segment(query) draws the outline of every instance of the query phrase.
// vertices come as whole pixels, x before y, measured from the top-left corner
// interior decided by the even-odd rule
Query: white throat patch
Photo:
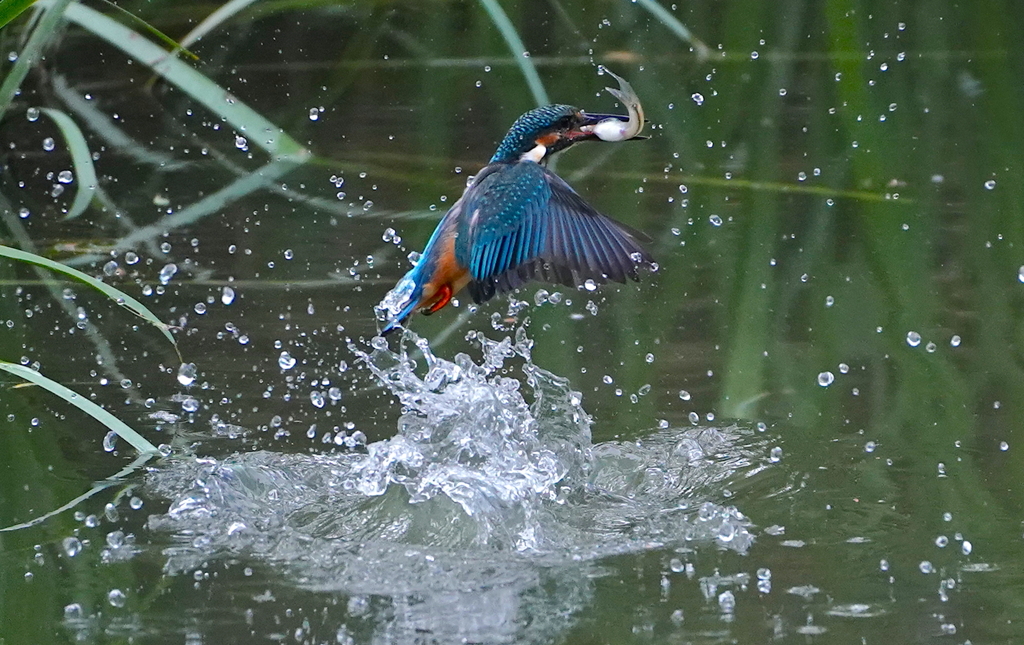
[[[520,162],[531,161],[535,163],[540,163],[545,157],[547,150],[546,146],[538,143],[534,148],[523,154],[520,158]]]

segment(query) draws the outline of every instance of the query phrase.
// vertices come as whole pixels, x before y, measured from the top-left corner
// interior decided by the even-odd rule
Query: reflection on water
[[[161,465],[149,477],[150,492],[172,500],[166,514],[149,516],[148,529],[173,535],[174,545],[164,550],[166,572],[186,575],[218,557],[245,556],[281,566],[298,588],[374,597],[359,611],[376,619],[379,640],[410,642],[425,631],[442,640],[465,639],[476,642],[545,642],[561,629],[559,623],[589,602],[594,561],[608,555],[687,545],[745,552],[754,540],[750,522],[737,508],[720,503],[727,482],[759,472],[769,460],[768,449],[753,431],[741,428],[663,428],[638,441],[591,444],[590,419],[568,381],[531,363],[531,341],[521,326],[514,336],[495,341],[473,332],[484,353],[479,363],[460,353],[452,362],[434,355],[426,342],[409,331],[395,352],[379,337],[367,352],[351,347],[376,380],[401,400],[403,410],[395,437],[331,454],[288,454],[260,451],[215,458],[180,457]]]

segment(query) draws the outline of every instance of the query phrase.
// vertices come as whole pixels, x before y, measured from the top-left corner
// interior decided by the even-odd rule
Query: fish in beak
[[[626,80],[602,66],[598,69],[611,76],[619,83],[619,88],[604,88],[626,108],[628,115],[591,114],[584,112],[584,123],[570,135],[580,138],[594,138],[608,142],[616,142],[629,140],[646,139],[647,137],[638,136],[642,130],[645,123],[643,108],[635,92]]]

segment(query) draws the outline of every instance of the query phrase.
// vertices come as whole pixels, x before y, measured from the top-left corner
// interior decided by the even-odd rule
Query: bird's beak
[[[619,85],[619,89],[608,87],[604,88],[617,99],[627,109],[628,115],[616,115],[583,113],[584,121],[579,128],[568,133],[570,138],[577,140],[596,138],[603,141],[614,142],[647,138],[639,135],[643,128],[645,121],[643,109],[639,99],[628,82],[605,68],[599,68],[616,79]]]

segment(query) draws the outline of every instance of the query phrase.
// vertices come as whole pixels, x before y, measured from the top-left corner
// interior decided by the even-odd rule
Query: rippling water
[[[401,401],[404,408],[393,438],[326,454],[288,454],[260,451],[215,458],[184,457],[171,460],[150,475],[150,491],[172,501],[166,514],[149,517],[149,529],[172,535],[175,545],[165,549],[167,571],[188,572],[219,556],[246,555],[279,565],[299,587],[389,598],[384,618],[413,634],[420,628],[455,637],[498,642],[515,638],[544,641],[544,623],[579,608],[589,593],[587,566],[610,554],[692,545],[745,552],[754,540],[753,524],[742,511],[725,503],[727,483],[756,474],[770,463],[768,449],[752,428],[662,428],[638,441],[591,443],[591,418],[567,380],[533,365],[524,327],[498,342],[473,333],[483,352],[480,362],[460,353],[452,362],[434,355],[425,341],[408,332],[396,351],[379,337],[367,348],[350,347],[377,381]],[[525,624],[538,631],[532,638],[521,632]]]

